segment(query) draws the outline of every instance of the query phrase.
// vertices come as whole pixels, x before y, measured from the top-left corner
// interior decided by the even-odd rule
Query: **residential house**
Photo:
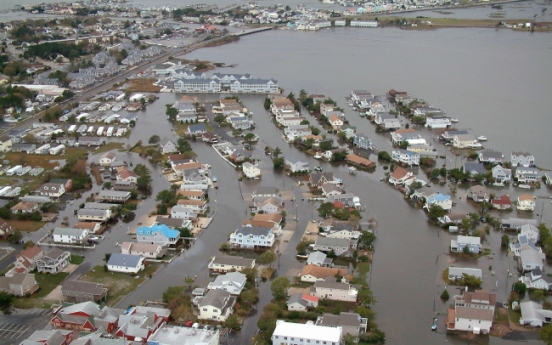
[[[327,229],[324,235],[329,238],[337,238],[351,240],[360,238],[360,232],[355,230],[355,226],[349,223],[341,222],[336,222]],[[353,243],[350,244],[353,246]]]
[[[203,214],[206,212],[207,208],[207,201],[205,200],[199,200],[183,199],[179,199],[177,203],[177,205],[179,205],[187,207],[191,209],[195,212],[199,214]]]
[[[525,301],[520,303],[521,316],[519,320],[520,324],[526,326],[537,327],[541,327],[546,324],[550,324],[552,320],[552,311],[550,310],[544,309],[543,304],[537,302],[531,301]]]
[[[547,291],[552,289],[552,282],[549,276],[543,274],[540,268],[535,268],[529,272],[519,278],[519,282],[523,283],[530,289],[536,289],[547,290]]]
[[[86,302],[88,301],[98,303],[105,299],[108,291],[108,289],[99,283],[86,282],[77,280],[64,280],[61,285],[61,290],[64,301],[76,303]]]
[[[286,303],[288,311],[300,311],[305,312],[309,310],[309,308],[314,308],[318,307],[319,298],[303,293],[296,293],[298,294],[291,295]]]
[[[125,168],[118,172],[115,177],[117,182],[135,184],[137,183],[138,175],[134,172]]]
[[[306,282],[310,282],[323,281],[329,277],[334,277],[337,275],[342,276],[346,276],[348,273],[346,269],[342,268],[336,268],[326,267],[314,265],[307,265],[303,267],[303,268],[300,274],[301,281]]]
[[[36,269],[36,261],[40,259],[45,254],[39,246],[33,246],[26,249],[21,250],[16,256],[16,260],[14,263],[14,268],[5,274],[8,276],[13,276],[14,273],[28,273]]]
[[[271,338],[273,345],[287,345],[292,343],[299,345],[319,344],[338,345],[342,343],[342,331],[341,327],[333,328],[335,327],[317,326],[311,322],[307,324],[287,322],[283,320],[276,320],[276,327]]]
[[[538,176],[539,170],[538,168],[530,167],[517,167],[515,173],[515,177],[519,183],[534,183],[538,181]]]
[[[291,156],[286,156],[284,162],[285,166],[293,173],[302,172],[308,172],[309,170],[309,165],[307,161],[304,161]]]
[[[258,187],[256,191],[252,194],[252,198],[254,199],[258,197],[274,197],[281,196],[281,193],[280,193],[278,188],[274,187],[268,187],[264,186],[266,187]]]
[[[258,227],[254,226],[243,226],[233,232],[230,236],[230,244],[236,247],[247,248],[273,248],[275,238],[271,228]]]
[[[131,195],[131,193],[127,191],[101,190],[94,199],[99,202],[124,203],[130,199]]]
[[[477,175],[487,175],[487,171],[483,164],[482,163],[472,162],[465,162],[464,165],[464,172],[468,173],[473,177]]]
[[[448,270],[448,279],[452,281],[460,280],[464,278],[465,275],[472,276],[482,280],[483,276],[482,274],[482,270],[478,268],[474,268],[454,267],[449,267]]]
[[[510,244],[510,249],[514,256],[518,257],[520,256],[522,251],[527,250],[532,250],[542,255],[542,250],[540,247],[536,246],[535,242],[531,240],[526,236],[521,234],[518,234],[518,241]]]
[[[170,140],[166,138],[163,138],[159,143],[159,145],[163,154],[173,153],[178,152],[178,149],[175,143]]]
[[[100,158],[99,160],[99,164],[102,166],[110,166],[112,162],[114,162],[116,159],[116,154],[110,151],[109,152],[105,152]]]
[[[153,259],[157,259],[161,258],[165,255],[167,251],[167,247],[157,244],[145,243],[123,242],[121,245],[121,254],[139,255],[145,258]]]
[[[0,276],[0,291],[5,292],[9,294],[14,296],[21,297],[32,294],[37,291],[39,287],[35,279],[35,275],[26,273],[15,273],[11,276]]]
[[[53,183],[46,183],[42,185],[36,190],[36,194],[41,196],[45,196],[54,198],[58,198],[62,196],[65,192],[65,188],[63,184]]]
[[[219,330],[215,329],[185,327],[162,324],[152,335],[148,337],[148,343],[159,345],[194,345],[198,344],[207,345],[220,345],[220,337]],[[104,344],[107,345],[118,345],[116,344]],[[197,19],[200,17],[192,17]]]
[[[469,253],[473,253],[478,254],[481,252],[481,241],[480,237],[472,236],[463,236],[459,235],[456,240],[452,239],[451,242],[451,251],[456,252],[463,252],[465,247],[467,247]]]
[[[175,245],[179,241],[180,237],[180,231],[172,229],[166,225],[162,224],[157,225],[153,225],[149,227],[144,226],[140,227],[136,230],[136,238],[139,243],[146,243],[157,244],[162,246]]]
[[[426,121],[425,126],[431,129],[445,128],[449,128],[452,124],[450,118],[450,117],[439,115],[429,115],[426,117]]]
[[[198,319],[209,320],[213,320],[223,322],[233,313],[233,306],[236,301],[236,297],[231,295],[230,293],[223,289],[212,289],[203,297],[197,298],[196,302],[199,310]]]
[[[333,114],[327,119],[334,130],[340,130],[344,123],[342,119],[342,118],[335,114]]]
[[[511,169],[506,169],[499,165],[497,165],[492,168],[492,177],[495,179],[496,183],[500,184],[509,183],[511,180],[512,176]]]
[[[522,152],[512,151],[511,154],[511,163],[512,167],[533,167],[535,164],[535,159],[533,155],[527,152]]]
[[[175,194],[180,195],[190,200],[205,200],[206,198],[206,192],[202,190],[177,190]]]
[[[504,156],[501,152],[488,150],[484,150],[486,151],[483,151],[478,154],[478,158],[481,163],[485,163],[500,164],[503,162],[503,158]]]
[[[359,133],[354,136],[353,141],[353,145],[361,149],[367,150],[371,150],[372,149],[372,145],[370,139],[366,135]]]
[[[347,163],[350,164],[363,168],[368,169],[373,169],[376,167],[376,163],[371,161],[368,159],[362,157],[355,154],[349,153],[346,158]]]
[[[215,281],[208,284],[207,289],[211,290],[216,289],[221,289],[226,291],[231,294],[235,295],[239,295],[244,288],[247,281],[246,275],[239,272],[230,272],[223,275],[218,275]]]
[[[450,195],[447,195],[439,193],[435,193],[426,197],[426,203],[424,206],[428,211],[432,205],[437,205],[441,207],[446,211],[450,211],[452,209],[453,203]]]
[[[528,240],[533,241],[531,242],[536,243],[539,241],[540,237],[540,233],[539,228],[531,224],[525,224],[521,226],[521,227],[519,235],[524,236],[526,236]]]
[[[473,135],[469,134],[460,134],[454,136],[452,143],[455,148],[479,148],[482,146]]]
[[[136,274],[145,268],[144,263],[145,258],[140,255],[123,254],[117,253],[112,253],[107,263],[107,267],[109,271],[113,272],[132,273]]]
[[[248,162],[244,162],[242,165],[242,169],[243,173],[247,178],[254,179],[259,178],[261,174],[261,171],[259,167]]]
[[[523,225],[530,224],[534,226],[538,226],[539,222],[538,221],[534,219],[512,218],[509,218],[505,219],[501,219],[501,227],[504,229],[516,230],[520,230]]]
[[[400,146],[403,142],[407,142],[409,146],[412,145],[427,144],[426,140],[417,132],[413,129],[401,129],[395,131],[391,133],[391,138],[394,145]]]
[[[444,215],[444,216],[439,218],[439,222],[442,224],[458,224],[458,225],[462,224],[462,220],[465,218],[469,218],[469,215],[464,213],[449,213]]]
[[[488,334],[492,326],[496,302],[496,295],[483,290],[477,290],[474,292],[465,291],[463,295],[454,296],[454,309],[449,309],[447,317],[447,329],[451,330],[472,332],[475,334]]]
[[[58,329],[64,329],[88,332],[95,331],[98,329],[94,324],[94,318],[99,317],[101,313],[99,306],[92,302],[88,301],[63,307],[60,311],[55,314],[51,321],[52,326]]]
[[[257,213],[261,212],[264,214],[269,214],[280,213],[282,210],[283,201],[282,201],[281,197],[274,197],[264,198],[258,197],[254,199],[254,206]]]
[[[330,300],[348,302],[356,302],[358,294],[358,290],[357,287],[350,284],[343,279],[341,282],[336,281],[336,277],[329,277],[322,281],[316,281],[311,289],[310,294],[321,299],[325,298]]]
[[[392,151],[391,159],[394,161],[408,165],[420,165],[420,155],[419,153],[408,150],[398,149],[396,149]]]
[[[10,152],[12,148],[12,139],[8,136],[5,135],[0,137],[0,152],[7,153],[5,152]]]
[[[359,314],[355,313],[346,312],[342,312],[338,315],[336,315],[325,313],[317,318],[316,323],[317,326],[321,326],[332,327],[336,328],[341,327],[343,335],[348,334],[352,335],[357,338],[358,338],[361,332],[366,332],[368,325],[368,318],[362,318]]]
[[[188,126],[188,134],[191,135],[201,135],[207,132],[207,129],[206,124],[202,123],[197,123],[199,124],[192,124]]]
[[[538,268],[542,271],[544,270],[544,255],[536,250],[532,248],[526,248],[519,252],[518,263],[519,269],[523,272],[528,272]]]
[[[394,171],[391,174],[388,182],[394,185],[404,185],[405,181],[414,177],[413,173],[401,167],[396,167]]]
[[[14,230],[11,225],[8,224],[5,220],[0,218],[0,239],[6,239],[12,234]]]
[[[169,218],[162,216],[157,216],[154,222],[155,225],[164,225],[172,229],[191,227],[191,222],[192,221],[181,218]]]
[[[419,201],[424,201],[426,200],[428,196],[435,194],[435,192],[431,188],[427,186],[420,187],[422,188],[417,189],[411,194],[410,198]]]
[[[11,212],[15,214],[31,213],[37,211],[38,211],[39,208],[37,203],[33,202],[25,202],[21,201],[15,205],[10,208]]]
[[[85,229],[63,228],[55,228],[52,234],[54,243],[58,243],[79,244],[86,244],[89,236],[89,232]]]
[[[332,172],[312,172],[309,176],[309,182],[311,186],[316,186],[320,187],[326,184],[340,184],[339,180],[334,177]]]
[[[332,258],[328,258],[326,254],[322,252],[318,251],[314,251],[309,254],[307,260],[307,265],[314,265],[324,267],[332,267],[333,265],[333,260]]]
[[[337,256],[344,254],[349,251],[350,247],[350,240],[337,238],[319,237],[316,241],[314,245],[314,250],[325,252],[329,252],[333,250]]]
[[[78,210],[77,213],[78,220],[81,222],[91,221],[95,223],[103,223],[109,220],[112,214],[111,210],[93,209],[84,208]]]
[[[62,271],[66,267],[68,266],[71,254],[67,251],[63,251],[58,248],[53,248],[48,251],[44,252],[44,254],[41,258],[36,260],[36,268],[38,273],[44,272],[54,274]]]
[[[536,204],[536,198],[533,196],[529,194],[523,194],[517,197],[517,209],[521,211],[534,211]]]
[[[246,259],[241,257],[227,256],[214,256],[211,260],[208,265],[209,270],[215,272],[224,273],[232,271],[241,271],[246,268],[255,268],[255,259]]]
[[[177,218],[185,220],[192,220],[197,218],[198,214],[196,210],[186,205],[176,205],[171,208],[170,212],[171,218]]]
[[[468,194],[467,197],[472,199],[475,202],[488,202],[489,198],[487,194],[487,189],[485,186],[479,185],[474,185],[468,190]]]

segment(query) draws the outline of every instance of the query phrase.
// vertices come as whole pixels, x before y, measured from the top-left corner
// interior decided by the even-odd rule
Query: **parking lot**
[[[11,315],[0,315],[0,344],[4,344],[9,345],[14,344],[18,344],[35,331],[42,329],[49,323],[51,311],[48,309],[44,309],[34,308],[32,309],[15,309]]]

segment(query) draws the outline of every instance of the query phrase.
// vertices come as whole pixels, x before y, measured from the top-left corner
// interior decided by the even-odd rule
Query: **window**
[[[207,311],[207,308],[203,308],[203,311]]]

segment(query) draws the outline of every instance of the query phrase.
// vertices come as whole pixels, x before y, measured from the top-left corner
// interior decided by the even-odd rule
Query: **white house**
[[[180,231],[172,229],[166,225],[162,224],[154,225],[150,227],[141,226],[136,231],[136,238],[138,242],[145,243],[157,244],[165,246],[170,245],[174,245],[179,241],[180,237]]]
[[[65,192],[65,187],[63,184],[55,183],[46,183],[42,185],[36,190],[36,194],[42,196],[46,196],[50,197],[57,198],[61,197]]]
[[[191,219],[196,217],[197,215],[197,211],[196,211],[190,207],[185,205],[176,205],[171,208],[171,218],[187,219]]]
[[[245,286],[247,280],[246,275],[239,272],[230,272],[224,275],[218,275],[214,282],[209,283],[207,289],[211,290],[214,289],[222,289],[234,295],[239,295]]]
[[[166,138],[163,138],[159,143],[159,145],[161,149],[163,154],[174,153],[178,152],[177,145],[176,147],[175,143],[170,140]]]
[[[89,233],[87,229],[62,228],[55,228],[53,232],[53,238],[54,242],[58,243],[81,244],[85,242],[88,239]]]
[[[463,252],[464,247],[468,247],[468,252],[478,254],[481,250],[481,238],[474,236],[463,236],[459,235],[456,240],[452,239],[451,242],[451,251],[456,252]]]
[[[269,214],[280,213],[282,208],[282,202],[280,197],[270,197],[268,198],[255,198],[254,203],[255,209],[257,213],[262,211],[262,213],[267,214]]]
[[[503,168],[502,166],[498,165],[497,165],[492,168],[492,176],[496,181],[496,182],[501,184],[508,183],[511,181],[512,174],[510,169]]]
[[[197,304],[199,312],[198,319],[213,320],[224,322],[233,311],[233,306],[236,300],[236,297],[231,295],[230,293],[223,289],[212,289],[204,297],[200,297],[195,300]]]
[[[391,174],[388,182],[394,185],[402,185],[406,182],[405,181],[414,177],[413,173],[401,167],[396,167],[394,171]]]
[[[416,152],[414,152],[409,150],[397,149],[392,151],[392,153],[391,157],[393,161],[395,161],[406,164],[407,165],[419,165],[420,163],[420,154]]]
[[[480,162],[485,163],[491,163],[498,164],[502,163],[504,155],[500,152],[496,151],[486,150],[481,152],[480,152],[478,156]]]
[[[460,135],[455,135],[452,142],[453,146],[457,148],[478,148],[482,146],[473,135],[469,134],[458,134]]]
[[[450,280],[455,281],[461,279],[463,279],[465,274],[466,275],[473,276],[479,279],[483,279],[482,271],[481,269],[475,268],[452,267],[449,267],[448,278]]]
[[[454,309],[449,309],[447,320],[447,329],[452,330],[472,332],[475,334],[488,334],[492,326],[494,315],[496,300],[496,295],[483,290],[477,290],[474,292],[465,291],[463,295],[454,296]]]
[[[254,179],[259,178],[261,174],[261,171],[259,167],[248,162],[246,162],[242,164],[242,169],[243,173],[247,178]]]
[[[285,157],[284,163],[290,171],[294,173],[297,172],[302,172],[309,171],[309,166],[307,161],[303,161],[291,156],[286,156],[288,157]]]
[[[521,325],[527,326],[538,327],[542,327],[545,323],[548,324],[552,321],[552,311],[544,309],[543,305],[539,303],[532,301],[525,301],[520,303],[521,317],[519,321]]]
[[[539,268],[535,268],[537,269],[532,270],[519,278],[519,281],[527,286],[527,288],[531,289],[552,290],[552,285],[548,276],[543,276],[542,272]]]
[[[281,320],[277,320],[275,329],[271,338],[273,345],[287,345],[291,344],[302,345],[314,345],[318,344],[337,345],[341,344],[342,338],[342,327],[336,327],[318,326],[311,322],[307,322],[306,324],[288,322]]]
[[[517,197],[517,209],[521,211],[534,211],[536,204],[536,198],[533,196],[529,194],[524,194]]]
[[[528,272],[538,268],[542,271],[544,270],[544,257],[543,253],[540,253],[531,248],[527,248],[520,251],[518,259],[518,265],[521,271]]]
[[[437,205],[443,208],[444,210],[449,211],[452,209],[453,203],[450,195],[447,195],[439,193],[435,193],[426,197],[426,203],[423,208],[429,209],[433,205]]]
[[[99,161],[100,165],[105,166],[110,166],[112,162],[114,162],[116,159],[116,154],[110,151],[105,153],[101,156]]]
[[[448,128],[450,127],[452,123],[451,124],[450,118],[445,116],[439,115],[431,115],[426,117],[426,122],[425,126],[431,129]]]
[[[515,173],[515,178],[516,178],[518,182],[525,183],[535,183],[538,179],[538,175],[539,171],[538,168],[530,167],[517,167]]]
[[[531,167],[535,165],[535,159],[533,155],[527,152],[518,152],[515,151],[511,152],[511,165],[514,167]]]
[[[136,274],[137,273],[145,268],[144,263],[145,258],[140,255],[135,255],[116,253],[112,253],[107,263],[108,270],[112,272],[132,273]]]
[[[273,246],[275,238],[270,228],[261,227],[253,226],[243,226],[233,232],[230,236],[230,244],[236,247],[249,248],[270,248]]]
[[[521,225],[520,234],[518,235],[525,236],[526,236],[528,240],[533,241],[531,242],[536,243],[539,241],[540,233],[539,229],[535,226],[531,224],[523,224],[525,225]]]

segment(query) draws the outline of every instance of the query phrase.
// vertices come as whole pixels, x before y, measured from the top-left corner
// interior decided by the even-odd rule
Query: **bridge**
[[[259,32],[270,30],[272,30],[272,27],[262,27],[260,28],[254,29],[246,31],[244,29],[244,31],[232,34],[234,36],[243,36],[256,33]]]

